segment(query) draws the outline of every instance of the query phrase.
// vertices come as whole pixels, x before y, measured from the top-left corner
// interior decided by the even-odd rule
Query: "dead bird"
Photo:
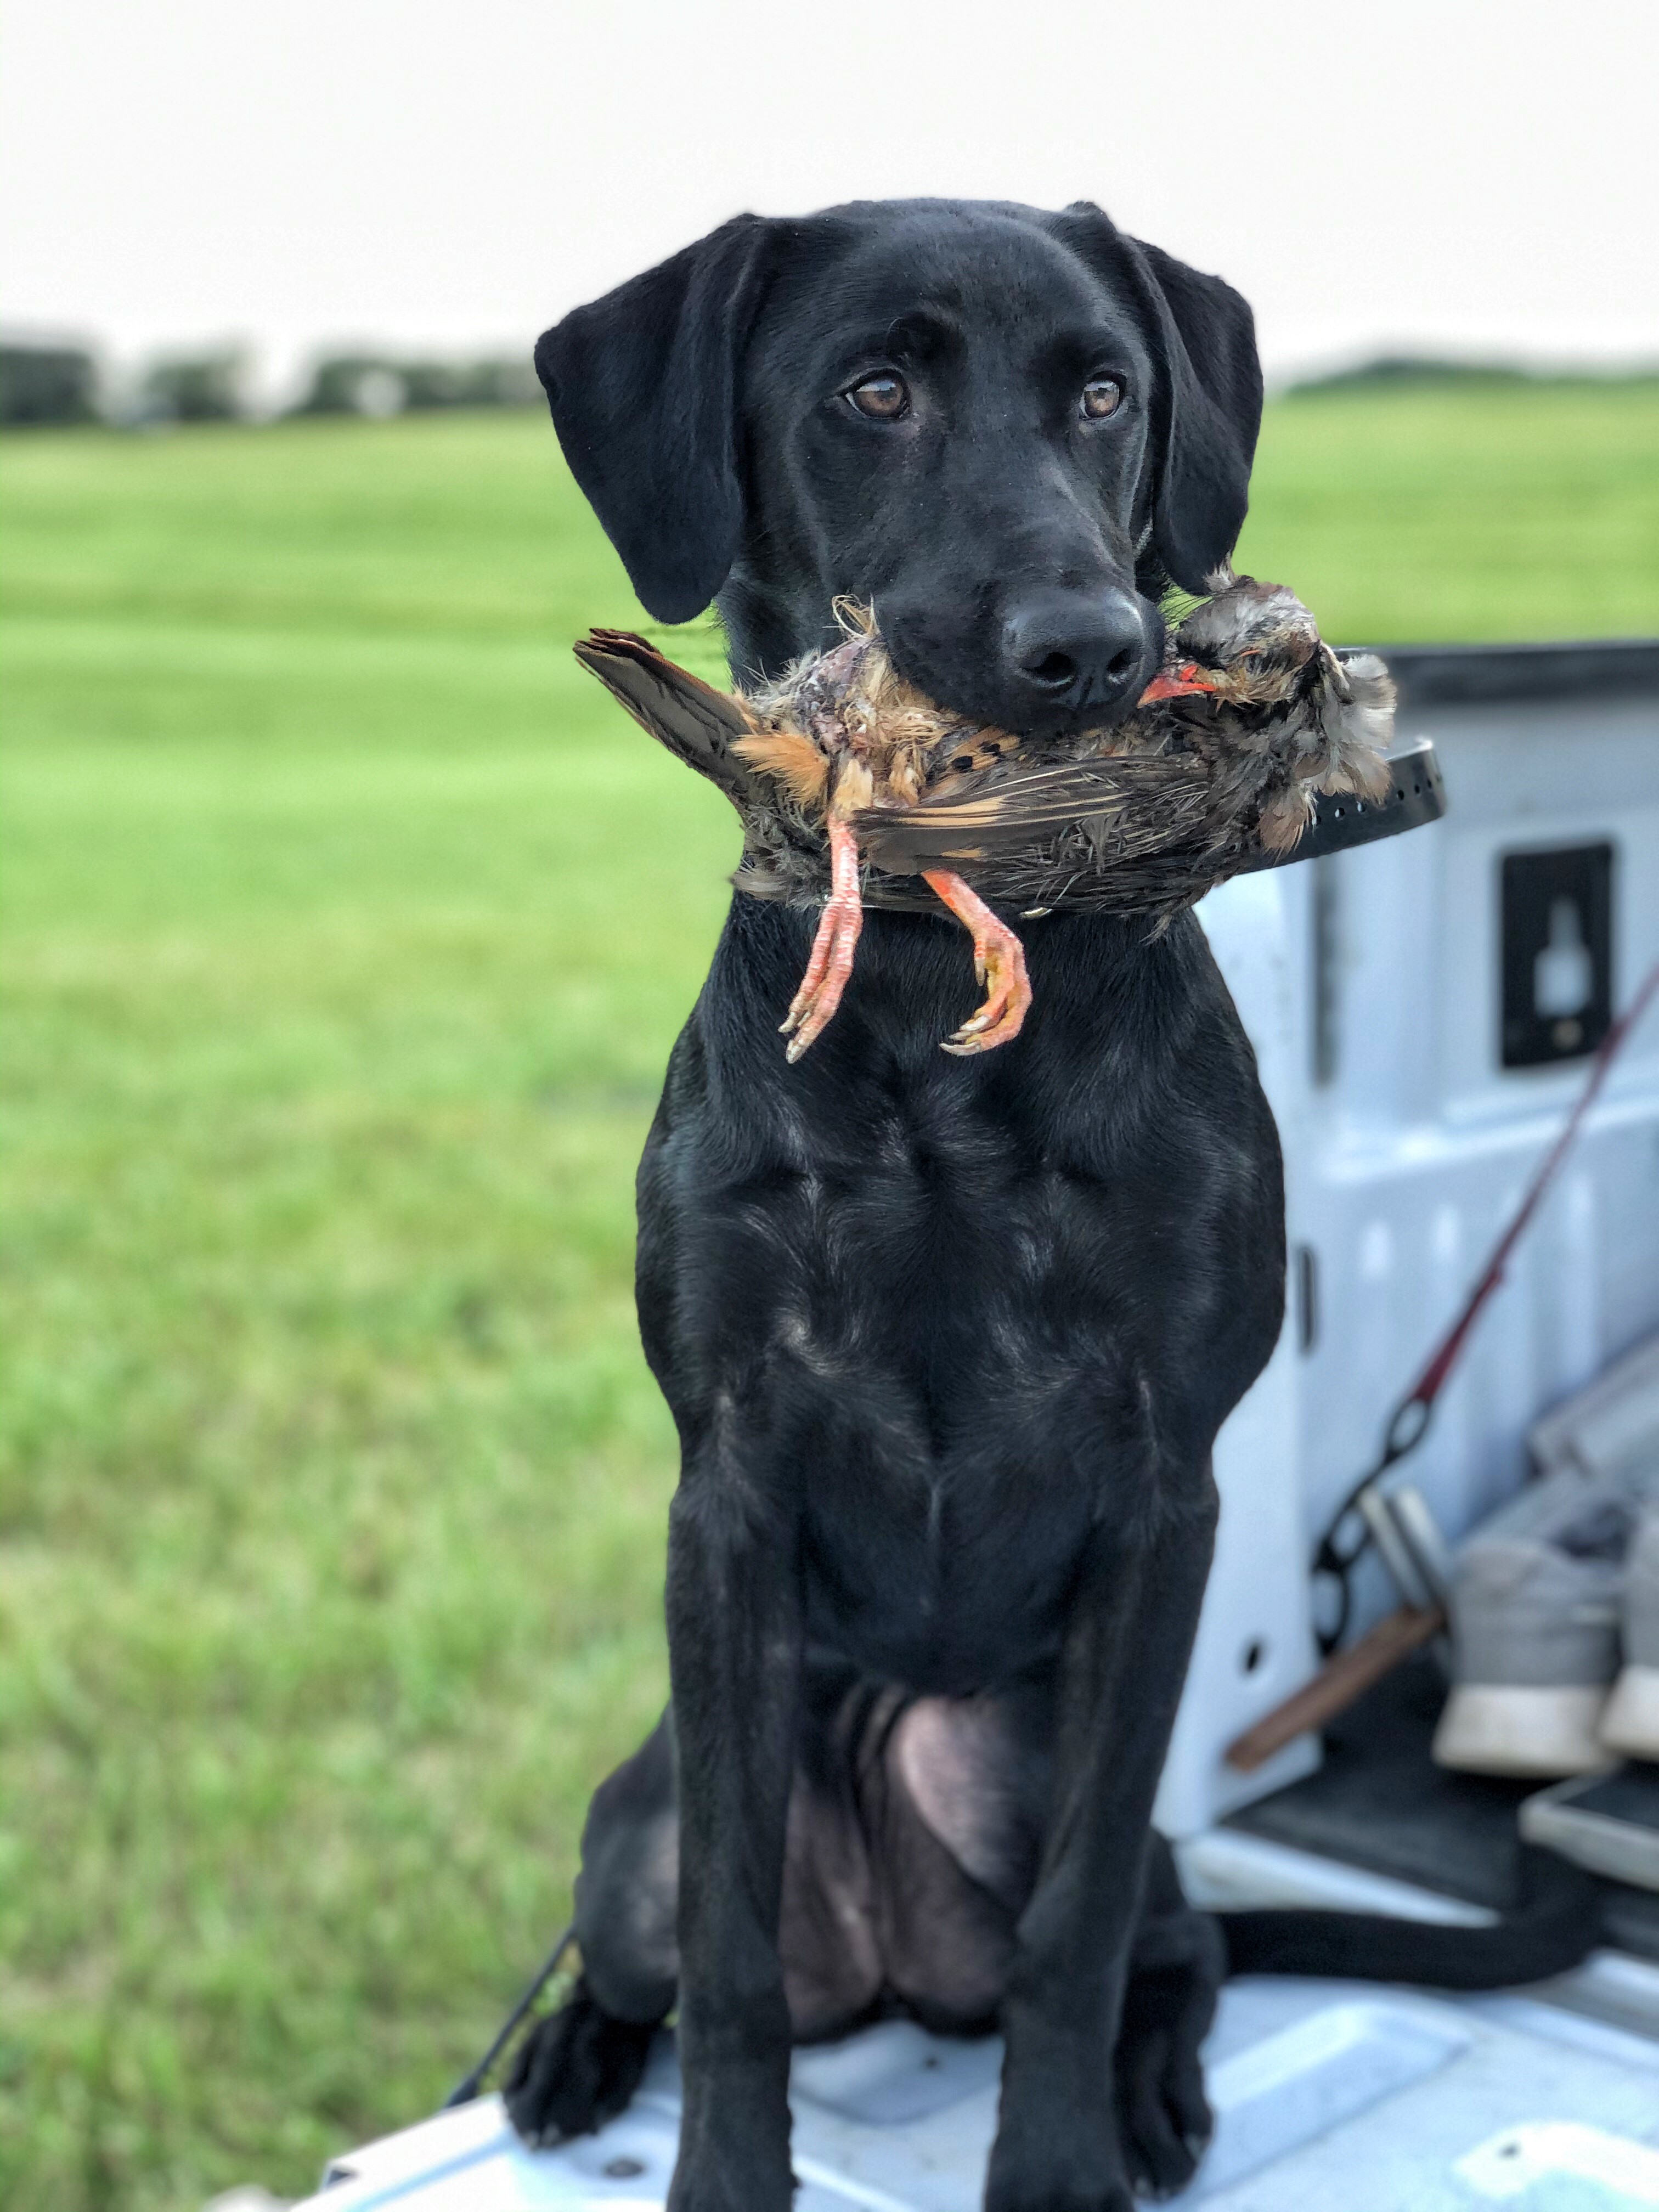
[[[1030,917],[1061,905],[1105,907],[1165,921],[1261,852],[1292,849],[1312,814],[1315,792],[1382,794],[1395,694],[1376,656],[1337,659],[1304,604],[1285,587],[1223,574],[1173,632],[1161,672],[1115,727],[1037,743],[950,714],[908,684],[892,666],[869,613],[841,607],[844,641],[792,665],[775,683],[743,695],[718,692],[629,633],[595,630],[576,653],[659,741],[726,792],[744,823],[744,855],[732,881],[750,895],[823,906],[808,968],[782,1025],[793,1063],[832,1018],[850,975],[866,904],[949,908],[970,932],[984,1002],[943,1047],[963,1055],[994,1048],[1017,1036],[1031,1001],[1022,944],[999,907]]]

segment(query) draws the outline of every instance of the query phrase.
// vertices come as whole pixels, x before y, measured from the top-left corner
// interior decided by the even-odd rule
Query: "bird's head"
[[[1288,588],[1246,577],[1229,578],[1215,593],[1188,614],[1176,630],[1173,641],[1176,659],[1194,664],[1199,670],[1224,674],[1237,670],[1240,663],[1250,664],[1253,674],[1263,678],[1295,678],[1320,652],[1321,640],[1314,618],[1305,605]],[[1212,681],[1193,688],[1215,689]]]

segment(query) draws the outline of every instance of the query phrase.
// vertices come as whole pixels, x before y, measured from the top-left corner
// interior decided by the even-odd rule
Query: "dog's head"
[[[1262,396],[1249,307],[1230,287],[1123,234],[1091,204],[1050,215],[1012,205],[939,201],[857,204],[802,220],[739,217],[545,332],[535,356],[565,453],[647,608],[662,621],[686,620],[718,597],[738,672],[763,672],[833,638],[832,601],[842,594],[871,604],[901,672],[955,711],[1038,735],[1109,720],[1127,709],[1158,664],[1163,634],[1156,599],[1170,581],[1195,592],[1229,556],[1242,524]]]

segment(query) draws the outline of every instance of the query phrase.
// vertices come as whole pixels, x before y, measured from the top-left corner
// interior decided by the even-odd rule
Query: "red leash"
[[[1397,1462],[1416,1449],[1429,1431],[1436,1402],[1455,1366],[1480,1315],[1504,1278],[1509,1260],[1571,1147],[1625,1042],[1659,991],[1659,963],[1650,968],[1625,1012],[1610,1025],[1598,1049],[1583,1091],[1454,1322],[1440,1340],[1412,1388],[1395,1407],[1385,1430],[1383,1451],[1375,1465],[1357,1482],[1327,1528],[1315,1556],[1314,1573],[1335,1579],[1340,1591],[1338,1617],[1330,1630],[1317,1632],[1322,1651],[1328,1657],[1345,1633],[1351,1612],[1350,1575],[1370,1540],[1364,1523],[1346,1547],[1337,1541],[1343,1523],[1354,1514],[1361,1496]]]

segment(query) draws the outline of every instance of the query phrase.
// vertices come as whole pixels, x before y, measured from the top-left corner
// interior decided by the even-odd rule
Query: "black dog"
[[[842,1010],[805,1060],[787,1068],[776,1029],[806,963],[811,918],[738,897],[671,1069],[639,1176],[638,1306],[644,1345],[683,1441],[666,1577],[672,1712],[593,1801],[576,1899],[584,1981],[522,2053],[508,2103],[526,2133],[580,2131],[627,2101],[651,2031],[676,2002],[685,2093],[676,2212],[782,2212],[792,2194],[787,2084],[791,2040],[842,2032],[890,2002],[943,2027],[1000,2026],[1007,2041],[990,2212],[1098,2212],[1187,2180],[1209,2129],[1197,2056],[1226,1964],[1218,1926],[1188,1908],[1149,1818],[1212,1555],[1213,1437],[1267,1358],[1281,1325],[1285,1255],[1279,1148],[1250,1049],[1197,923],[1185,916],[1161,936],[1115,920],[1057,913],[1026,932],[1036,1007],[1015,1044],[968,1061],[939,1052],[974,995],[957,928],[872,912]],[[736,671],[765,672],[831,641],[836,595],[872,603],[899,670],[947,707],[1019,731],[1051,733],[1127,712],[1160,659],[1166,589],[1201,590],[1241,528],[1262,394],[1249,309],[1231,289],[1120,234],[1099,210],[929,202],[854,205],[797,222],[739,219],[547,332],[536,356],[568,459],[653,614],[678,621],[718,599]]]

